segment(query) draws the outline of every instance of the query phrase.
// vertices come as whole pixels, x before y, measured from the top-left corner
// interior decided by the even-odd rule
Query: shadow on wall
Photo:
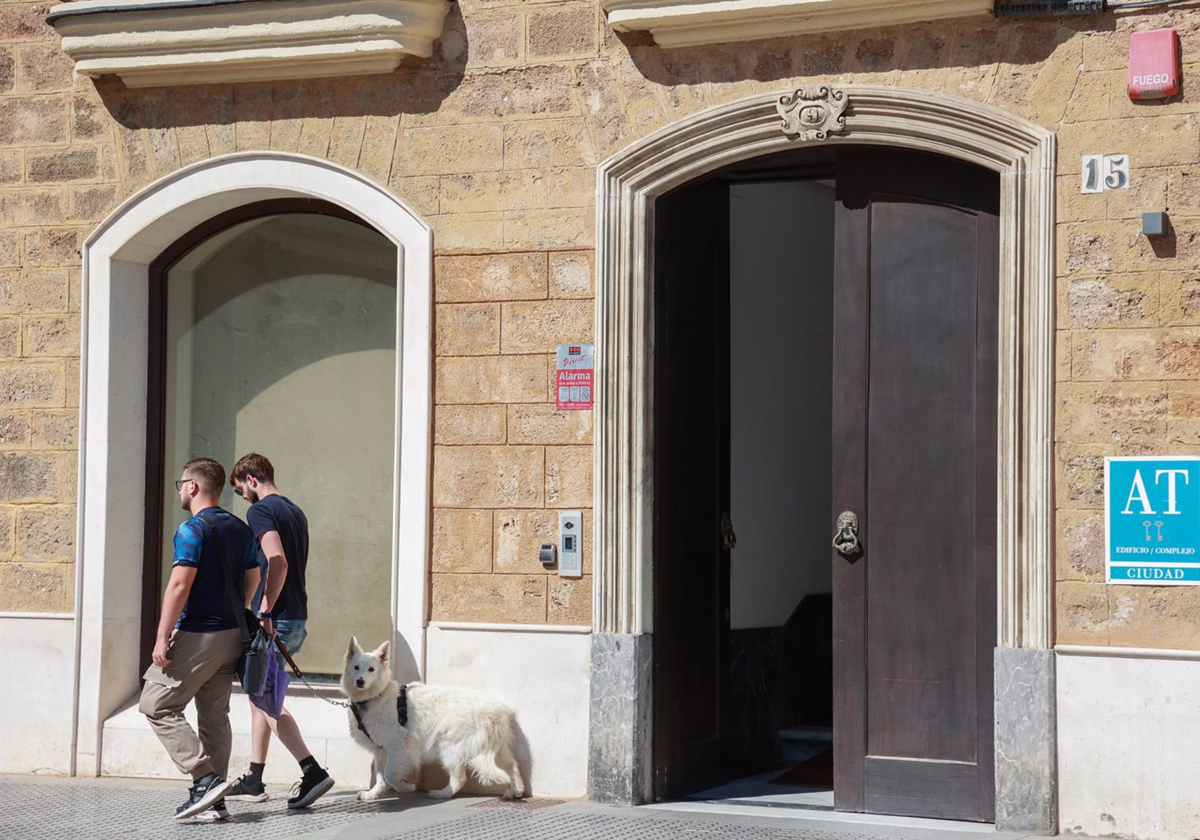
[[[128,91],[117,78],[105,78],[96,84],[105,108],[122,127],[127,181],[175,170],[183,162],[238,149],[272,147],[337,158],[339,148],[357,157],[354,133],[361,140],[362,126],[333,126],[333,118],[411,116],[441,125],[499,121],[513,115],[584,118],[598,157],[604,157],[643,133],[716,103],[808,82],[886,83],[940,91],[1006,107],[1049,126],[1062,121],[1083,67],[1085,35],[1106,36],[1115,32],[1173,25],[1190,32],[1187,11],[1024,20],[977,17],[676,49],[657,47],[648,33],[615,33],[604,24],[597,56],[466,70],[472,46],[494,43],[492,17],[463,13],[455,4],[430,60],[407,59],[391,74],[317,80],[189,87],[183,92],[165,88]],[[388,146],[388,126],[367,126],[382,148]],[[1105,49],[1123,51],[1124,40],[1108,38]],[[1179,101],[1144,102],[1150,110]],[[145,149],[137,131],[148,129]],[[85,104],[76,119],[89,121]],[[180,128],[178,142],[167,130]]]
[[[628,78],[612,75],[627,54],[639,74],[650,83],[666,86],[727,85],[750,82],[769,83],[815,77],[824,81],[845,74],[884,74],[902,70],[907,78],[946,68],[985,68],[998,62],[1013,65],[1004,82],[1011,89],[1004,99],[1016,99],[1036,81],[1036,67],[1022,72],[1021,67],[1040,64],[1079,32],[1112,32],[1117,20],[1110,15],[1019,21],[984,17],[674,49],[658,47],[648,32],[616,33],[606,27],[599,58],[566,63],[579,64],[572,76],[551,65],[480,69],[468,75],[465,68],[470,54],[469,28],[489,26],[487,18],[464,19],[458,4],[453,5],[430,60],[407,58],[392,74],[310,80],[189,87],[185,96],[169,88],[128,90],[117,77],[104,77],[96,86],[108,111],[125,129],[160,129],[183,126],[232,126],[247,123],[285,123],[307,119],[434,114],[453,93],[464,117],[501,118],[511,112],[535,110],[538,99],[561,97],[564,84],[611,90],[610,82],[628,83]]]
[[[426,60],[406,56],[398,69],[390,74],[261,83],[244,83],[189,87],[181,91],[175,88],[150,88],[128,89],[118,77],[106,76],[96,81],[96,88],[108,112],[124,129],[164,129],[183,126],[224,126],[232,133],[235,123],[296,121],[295,130],[298,140],[300,120],[358,116],[395,116],[401,114],[428,114],[438,111],[446,97],[461,85],[469,53],[467,27],[457,4],[453,4],[446,19],[442,36],[434,45],[434,55]]]
[[[1062,45],[1081,32],[1113,32],[1117,23],[1111,14],[1030,20],[999,20],[990,16],[934,21],[919,25],[894,26],[666,50],[655,45],[648,33],[615,33],[646,80],[664,85],[730,84],[747,81],[772,82],[818,76],[823,82],[842,74],[885,74],[899,70],[910,76],[941,69],[982,67],[1000,62],[1017,66],[1041,64]],[[1035,74],[1026,74],[1025,84],[1032,83]]]
[[[231,415],[294,372],[334,356],[371,350],[395,351],[396,247],[378,232],[347,221],[332,222],[322,217],[299,214],[267,218],[228,242],[195,269],[194,331],[207,330],[208,341],[202,341],[207,362],[220,372],[213,387],[233,391],[238,403]],[[259,345],[263,333],[280,340],[306,331],[318,340],[296,340],[284,348]],[[347,278],[365,289],[352,299],[347,291]],[[234,373],[239,377],[235,384],[224,380]],[[262,363],[263,354],[270,353],[270,366]],[[342,278],[342,284],[331,282],[330,278]]]

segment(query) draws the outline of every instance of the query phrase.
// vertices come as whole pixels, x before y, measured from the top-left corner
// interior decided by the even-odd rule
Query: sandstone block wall
[[[1173,102],[1149,108],[1129,100],[1125,92],[1129,28],[1178,27],[1184,44],[1200,45],[1194,17],[1124,19],[1110,38],[1086,38],[1082,48],[1083,70],[1076,79],[1059,138],[1056,443],[1057,465],[1057,639],[1060,643],[1147,647],[1200,648],[1200,589],[1104,585],[1103,458],[1108,455],[1196,454],[1200,447],[1200,310],[1190,298],[1200,290],[1200,99],[1192,91]],[[1129,191],[1079,195],[1079,156],[1095,151],[1131,153],[1134,177]],[[1141,212],[1167,209],[1174,229],[1156,241],[1139,235]],[[1200,64],[1185,63],[1184,76],[1200,71]]]
[[[65,612],[73,607],[78,409],[78,363],[80,334],[79,245],[91,218],[82,191],[114,174],[115,158],[89,139],[73,142],[69,66],[41,18],[46,4],[0,4],[0,222],[0,611]]]
[[[269,148],[326,157],[382,182],[432,222],[436,233],[436,367],[432,601],[434,619],[588,623],[590,577],[568,583],[539,569],[533,548],[553,527],[555,509],[591,507],[591,417],[552,410],[553,344],[591,336],[595,165],[619,148],[686,115],[740,97],[819,82],[905,85],[988,102],[1056,130],[1059,138],[1057,391],[1058,641],[1071,643],[1200,647],[1200,589],[1104,586],[1101,461],[1105,454],[1192,453],[1200,446],[1200,106],[1200,17],[1189,10],[1019,22],[984,18],[666,51],[644,36],[615,36],[592,0],[460,0],[431,60],[407,62],[393,74],[353,79],[129,91],[116,80],[78,81],[42,18],[48,3],[0,1],[0,470],[0,609],[66,610],[71,604],[77,366],[79,241],[104,215],[135,190],[187,163],[232,151]],[[1169,103],[1131,103],[1124,91],[1129,32],[1166,26],[1180,30],[1185,58],[1183,95]],[[1121,152],[1133,157],[1129,192],[1079,195],[1079,155]],[[1141,211],[1168,210],[1174,232],[1156,243],[1139,235]]]
[[[558,343],[592,341],[594,317],[591,254],[590,250],[438,256],[435,260],[435,385],[432,592],[432,615],[441,620],[534,623],[591,624],[592,412],[555,410],[554,351]],[[537,560],[540,544],[557,541],[558,509],[584,509],[584,578],[568,579],[546,571]]]

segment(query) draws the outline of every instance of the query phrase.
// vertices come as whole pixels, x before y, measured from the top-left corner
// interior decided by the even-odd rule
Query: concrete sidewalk
[[[0,840],[55,840],[126,837],[250,840],[354,838],[358,840],[647,840],[951,840],[1017,839],[1035,836],[994,832],[990,827],[930,821],[838,817],[843,821],[832,821],[827,814],[785,809],[683,804],[677,811],[668,806],[621,808],[534,798],[516,803],[467,796],[443,803],[419,793],[380,803],[361,803],[352,789],[332,792],[307,811],[287,811],[285,789],[272,789],[273,800],[259,804],[229,802],[231,819],[214,825],[173,821],[173,810],[186,796],[186,784],[124,779],[58,779],[0,776]]]

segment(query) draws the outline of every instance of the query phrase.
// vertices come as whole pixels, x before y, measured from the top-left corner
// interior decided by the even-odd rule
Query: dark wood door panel
[[[872,546],[874,541],[866,506],[866,462],[868,361],[869,217],[864,203],[869,186],[869,172],[864,169],[839,166],[835,215],[834,331],[833,338],[834,375],[832,415],[833,437],[833,512],[854,511],[860,515],[859,539],[863,545]],[[866,750],[866,578],[862,565],[865,557],[845,558],[831,551],[833,567],[834,747],[834,786],[835,808],[846,811],[865,810],[864,761]]]
[[[988,820],[993,813],[992,652],[995,642],[996,343],[998,262],[998,182],[995,175],[967,165],[914,153],[850,148],[839,153],[835,289],[835,506],[858,513],[863,551],[852,563],[834,553],[835,649],[835,801],[839,809]]]
[[[978,785],[978,769],[973,763],[925,762],[867,756],[865,763],[866,810],[872,813],[902,815],[936,815],[942,818],[975,821],[993,819],[981,807]]]
[[[726,777],[723,741],[728,713],[729,553],[721,545],[721,517],[729,509],[728,188],[724,182],[711,181],[660,199],[656,207],[657,238],[656,307],[654,604],[655,608],[655,738],[656,798],[675,798],[722,783]]]
[[[976,215],[953,207],[876,195],[871,202],[871,255],[867,502],[872,534],[868,579],[868,755],[965,761],[976,759],[974,599],[963,595],[974,592],[974,501],[976,248]]]

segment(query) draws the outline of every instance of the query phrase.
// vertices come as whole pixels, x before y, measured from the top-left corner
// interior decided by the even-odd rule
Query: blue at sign
[[[1107,582],[1114,583],[1156,585],[1200,585],[1200,457],[1180,457],[1139,458],[1109,457],[1105,463]]]

